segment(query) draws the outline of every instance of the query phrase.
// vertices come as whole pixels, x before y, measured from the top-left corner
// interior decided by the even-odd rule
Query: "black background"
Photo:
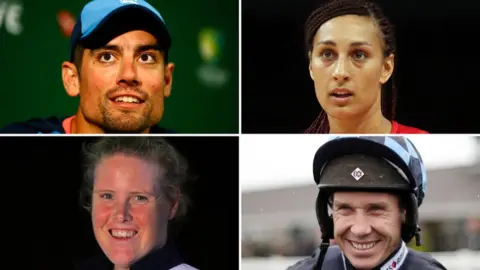
[[[100,251],[94,238],[89,214],[79,206],[78,193],[81,181],[82,167],[81,147],[83,142],[92,138],[79,137],[0,137],[0,144],[2,157],[2,199],[3,203],[2,228],[6,228],[2,238],[3,256],[8,260],[2,260],[14,268],[22,269],[31,263],[31,269],[72,269],[74,262],[84,259]],[[180,250],[190,264],[200,269],[216,269],[220,265],[225,266],[229,269],[238,269],[238,249],[239,221],[238,200],[239,196],[238,171],[238,137],[192,137],[167,138],[188,160],[193,171],[198,178],[191,185],[188,192],[193,203],[176,240]]]
[[[479,49],[477,39],[480,33],[480,2],[463,0],[454,1],[438,0],[392,0],[380,2],[386,14],[395,26],[397,42],[396,83],[398,91],[397,108],[397,119],[401,124],[410,125],[423,129],[431,133],[480,133],[480,124],[478,118],[480,64]],[[300,1],[242,0],[242,133],[302,133],[313,121],[321,110],[315,96],[313,83],[309,76],[307,59],[304,43],[304,23],[311,12],[323,1],[317,0]]]

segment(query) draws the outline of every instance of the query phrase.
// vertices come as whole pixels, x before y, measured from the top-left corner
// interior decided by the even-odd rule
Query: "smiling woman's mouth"
[[[137,231],[133,230],[124,230],[114,229],[110,229],[109,232],[111,236],[117,239],[121,239],[124,240],[129,239],[133,237],[137,234]]]

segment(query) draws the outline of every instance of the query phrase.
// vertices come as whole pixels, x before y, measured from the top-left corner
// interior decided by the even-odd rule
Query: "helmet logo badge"
[[[351,174],[353,177],[354,178],[358,181],[364,176],[364,172],[359,168],[356,168]]]

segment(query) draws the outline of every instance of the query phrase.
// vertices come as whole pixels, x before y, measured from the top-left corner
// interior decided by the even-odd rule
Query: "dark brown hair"
[[[85,48],[81,45],[80,44],[75,47],[73,59],[73,63],[75,66],[77,70],[78,76],[80,77],[81,68],[83,60],[83,55]]]
[[[381,33],[383,40],[383,52],[385,57],[396,53],[396,46],[394,30],[392,25],[384,14],[379,6],[373,2],[368,0],[330,0],[312,12],[306,22],[305,29],[305,38],[306,48],[309,53],[313,50],[313,41],[316,34],[321,25],[333,18],[345,15],[357,15],[371,18],[378,27]],[[382,87],[382,113],[388,120],[393,120],[395,116],[396,90],[394,83],[394,73],[392,76]],[[311,125],[304,133],[329,133],[329,125],[326,112],[322,109],[319,115]]]

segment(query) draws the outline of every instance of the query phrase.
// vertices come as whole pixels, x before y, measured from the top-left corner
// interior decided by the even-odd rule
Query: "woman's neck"
[[[156,246],[151,250],[148,253],[148,254],[133,262],[127,265],[114,265],[113,270],[130,270],[130,269],[134,264],[134,263],[138,265],[138,264],[143,262],[144,266],[146,262],[148,264],[152,262],[148,262],[148,256],[151,260],[155,254],[153,253],[160,249],[164,248],[167,243],[167,236],[166,238],[167,233],[165,232],[164,236],[160,238],[159,242],[157,242]],[[147,261],[145,261],[146,258],[147,260]]]
[[[391,121],[385,118],[380,109],[378,109],[372,113],[368,113],[359,117],[346,119],[339,119],[328,115],[329,127],[329,133],[338,134],[344,133],[349,134],[356,134],[360,133],[365,134],[387,134],[391,133],[392,125]]]

